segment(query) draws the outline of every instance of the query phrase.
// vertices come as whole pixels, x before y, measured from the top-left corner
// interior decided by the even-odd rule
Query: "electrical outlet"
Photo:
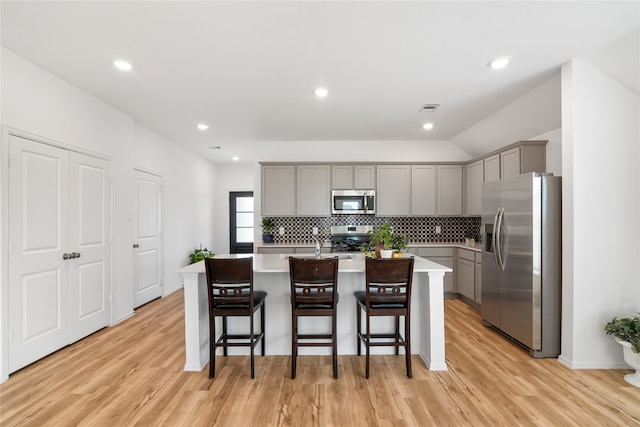
[[[437,234],[441,234],[441,226],[435,226],[435,233]]]
[[[285,231],[284,227],[279,227],[279,233],[280,235],[284,235]]]
[[[313,227],[312,230],[312,234],[314,235],[318,235],[318,227]]]

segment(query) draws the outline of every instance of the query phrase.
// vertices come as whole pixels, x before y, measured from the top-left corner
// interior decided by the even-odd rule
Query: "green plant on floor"
[[[192,264],[200,261],[204,259],[205,258],[210,258],[215,256],[215,254],[207,249],[208,248],[202,248],[202,245],[200,245],[200,248],[195,248],[193,252],[189,254],[190,259]]]
[[[629,342],[634,353],[640,353],[640,314],[632,317],[619,318],[615,317],[609,322],[605,326],[604,330],[607,335],[611,335],[619,340]]]

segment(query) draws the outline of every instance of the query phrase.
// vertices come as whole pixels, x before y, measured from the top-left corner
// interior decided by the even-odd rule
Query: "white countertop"
[[[410,242],[407,248],[426,247],[462,248],[480,252],[482,251],[482,245],[479,241],[472,245],[467,245],[463,242]],[[303,242],[282,242],[270,243],[258,242],[253,244],[255,248],[263,247],[275,247],[298,248],[314,248],[316,243],[310,242],[307,243]],[[323,246],[324,248],[332,246],[325,243]]]
[[[290,256],[301,257],[305,257],[305,254],[222,254],[215,257],[218,258],[244,258],[253,256],[254,260],[254,272],[261,273],[289,273],[288,259]],[[363,254],[359,253],[337,253],[335,254],[322,254],[323,257],[339,256],[339,272],[365,272],[365,259]],[[414,272],[453,272],[451,268],[441,265],[424,258],[413,255],[405,255],[414,257]],[[204,260],[196,263],[186,266],[177,271],[180,273],[205,273]],[[349,255],[349,259],[341,258]]]

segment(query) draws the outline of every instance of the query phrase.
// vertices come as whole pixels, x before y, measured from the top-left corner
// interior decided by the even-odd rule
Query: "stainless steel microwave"
[[[332,190],[332,214],[375,214],[375,190]]]

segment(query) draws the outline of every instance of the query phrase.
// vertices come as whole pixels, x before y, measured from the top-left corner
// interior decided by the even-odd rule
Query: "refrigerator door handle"
[[[496,215],[496,229],[494,233],[495,239],[495,243],[494,250],[498,267],[503,272],[505,268],[505,265],[501,250],[502,225],[504,216],[504,208],[499,208]]]
[[[497,268],[500,269],[500,264],[498,252],[498,244],[497,246],[498,240],[497,235],[499,231],[500,208],[498,208],[495,215],[494,220],[494,224],[495,228],[493,231],[491,240],[491,245],[493,248],[493,253]]]

